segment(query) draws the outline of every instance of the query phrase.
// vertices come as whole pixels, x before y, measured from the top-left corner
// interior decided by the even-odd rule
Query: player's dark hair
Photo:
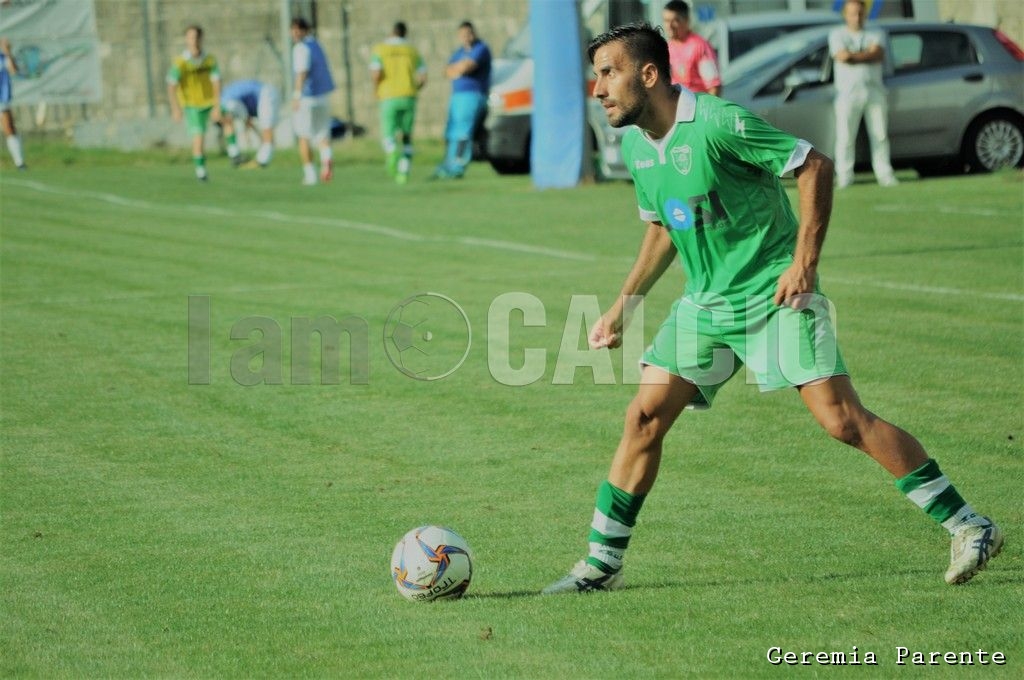
[[[185,32],[186,34],[190,31],[194,30],[199,38],[203,38],[203,30],[201,26],[197,24],[191,24],[186,27]]]
[[[304,32],[310,32],[310,25],[306,19],[302,17],[297,17],[292,19],[291,24],[291,28],[296,28]]]
[[[689,18],[690,10],[688,3],[682,0],[671,0],[666,3],[663,9],[667,11],[672,11],[679,15],[683,18],[687,19]]]
[[[394,24],[393,28],[393,32],[395,36],[402,38],[406,37],[407,31],[407,26],[403,21],[399,21]]]
[[[467,28],[476,33],[474,26],[471,21],[465,20],[459,24],[459,29]]]
[[[645,64],[652,63],[658,71],[660,79],[668,83],[671,79],[671,72],[668,45],[660,30],[645,22],[636,22],[613,28],[595,37],[588,45],[587,53],[591,64],[593,64],[595,52],[601,47],[614,42],[621,42],[630,58],[636,63],[639,70]]]

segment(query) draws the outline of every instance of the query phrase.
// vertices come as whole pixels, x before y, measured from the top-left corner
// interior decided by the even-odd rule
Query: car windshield
[[[820,30],[814,29],[793,33],[764,44],[749,51],[730,63],[722,75],[722,81],[728,86],[738,86],[742,84],[748,79],[767,70],[771,70],[777,65],[802,51],[820,34]]]

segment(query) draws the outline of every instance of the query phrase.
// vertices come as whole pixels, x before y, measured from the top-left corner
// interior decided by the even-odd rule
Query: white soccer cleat
[[[608,591],[623,588],[623,576],[621,570],[613,574],[608,574],[589,564],[584,559],[574,566],[570,573],[542,590],[543,595],[567,593],[587,593],[597,591]]]
[[[951,585],[964,584],[985,568],[990,560],[999,554],[1004,544],[1003,531],[988,518],[984,518],[988,524],[964,526],[952,536],[950,565],[945,575],[945,582]]]

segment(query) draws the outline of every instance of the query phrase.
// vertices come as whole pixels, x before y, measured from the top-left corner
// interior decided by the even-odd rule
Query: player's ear
[[[659,78],[659,72],[657,66],[653,63],[645,63],[640,70],[641,80],[645,87],[650,88],[655,85]]]

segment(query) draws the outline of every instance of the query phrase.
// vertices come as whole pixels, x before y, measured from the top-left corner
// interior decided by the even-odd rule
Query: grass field
[[[944,532],[897,492],[885,471],[821,433],[792,392],[761,395],[739,377],[724,388],[711,412],[684,415],[668,439],[659,485],[646,504],[629,552],[625,591],[584,597],[541,598],[535,594],[583,555],[596,485],[603,480],[634,385],[600,384],[582,367],[570,385],[554,384],[557,354],[573,296],[594,296],[604,307],[616,293],[642,235],[629,183],[540,192],[524,177],[500,178],[478,163],[463,181],[434,184],[424,179],[439,150],[426,144],[409,186],[391,185],[371,141],[338,146],[335,182],[305,189],[290,151],[264,171],[232,170],[222,158],[211,161],[211,183],[200,186],[184,158],[28,147],[29,171],[0,177],[2,321],[2,473],[0,477],[0,677],[469,677],[492,678],[675,677],[773,677],[791,671],[826,677],[842,669],[769,664],[767,650],[875,653],[879,665],[857,667],[864,678],[896,675],[896,646],[919,652],[1002,652],[1007,664],[984,666],[986,679],[1024,676],[1023,503],[1024,185],[1016,173],[919,181],[911,174],[894,190],[863,182],[838,196],[821,270],[823,287],[837,305],[840,340],[857,387],[869,407],[916,434],[973,505],[1001,521],[1008,545],[990,569],[963,588],[943,584],[949,544]],[[390,310],[402,300],[424,292],[442,293],[464,309],[474,333],[466,363],[443,380],[414,381],[391,366],[382,337]],[[478,558],[470,595],[458,602],[418,605],[399,598],[387,572],[391,548],[404,531],[426,522],[451,525],[468,539]],[[292,380],[290,333],[302,319],[320,317],[364,323],[366,384],[350,384],[347,359],[336,384]],[[496,380],[488,366],[488,310],[498,295],[528,292],[544,305],[546,325],[526,326],[513,314],[510,341],[513,368],[529,348],[547,350],[542,378],[519,388]],[[683,282],[674,268],[647,300],[646,335],[649,339]],[[189,320],[189,296],[209,303],[209,331]],[[282,333],[280,357],[273,334],[230,337],[254,320]],[[242,377],[280,368],[281,384],[240,385]],[[962,668],[925,666],[920,677],[961,677]]]

